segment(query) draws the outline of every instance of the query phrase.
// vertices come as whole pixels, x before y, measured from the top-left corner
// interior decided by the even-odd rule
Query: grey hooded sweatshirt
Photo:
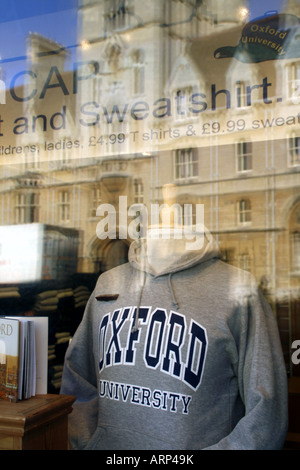
[[[82,320],[66,353],[61,393],[77,396],[73,410],[69,417],[69,434],[72,449],[134,450],[259,449],[281,449],[284,442],[287,429],[287,381],[277,327],[274,315],[249,274],[221,261],[213,240],[199,251],[185,252],[164,272],[155,275],[145,261],[143,241],[134,241],[130,247],[129,262],[101,275],[89,300]]]

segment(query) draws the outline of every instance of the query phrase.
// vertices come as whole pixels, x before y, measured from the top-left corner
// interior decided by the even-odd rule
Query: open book
[[[11,401],[27,399],[38,394],[47,394],[48,360],[48,317],[0,317],[0,399],[5,399]]]

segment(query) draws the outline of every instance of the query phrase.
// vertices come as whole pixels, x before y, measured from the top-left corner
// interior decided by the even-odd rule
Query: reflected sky
[[[29,33],[38,33],[72,50],[76,48],[78,34],[77,33],[77,8],[78,0],[43,0],[39,2],[35,0],[11,0],[7,2],[0,0],[0,58],[5,68],[6,76],[3,77],[7,79],[17,70],[24,67],[24,62],[20,59],[26,55],[26,38]]]
[[[279,12],[281,8],[281,7],[285,2],[281,0],[250,0],[249,3],[249,20],[252,20],[258,17],[262,16],[267,12],[271,11],[275,11]]]
[[[29,33],[38,33],[70,49],[72,55],[76,54],[76,50],[78,42],[78,36],[77,11],[79,0],[42,0],[38,2],[37,0],[9,0],[9,2],[0,0],[0,58],[5,68],[6,77],[2,77],[7,80],[18,70],[20,70],[20,64],[26,53],[26,38]],[[279,11],[285,0],[249,0],[249,20],[262,16],[268,11]],[[21,68],[24,68],[23,63]]]

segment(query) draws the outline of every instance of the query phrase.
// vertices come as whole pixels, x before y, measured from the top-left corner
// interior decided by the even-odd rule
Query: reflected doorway
[[[94,263],[96,272],[100,274],[101,273],[125,263],[128,262],[128,257],[129,245],[127,241],[118,239],[116,240],[112,240],[100,242],[97,246],[94,253]]]

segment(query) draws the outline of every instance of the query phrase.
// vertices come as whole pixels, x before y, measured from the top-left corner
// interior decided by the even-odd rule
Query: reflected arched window
[[[94,261],[95,267],[95,272],[103,272],[128,262],[128,253],[129,245],[123,240],[116,239],[109,242],[110,243],[99,244]]]

